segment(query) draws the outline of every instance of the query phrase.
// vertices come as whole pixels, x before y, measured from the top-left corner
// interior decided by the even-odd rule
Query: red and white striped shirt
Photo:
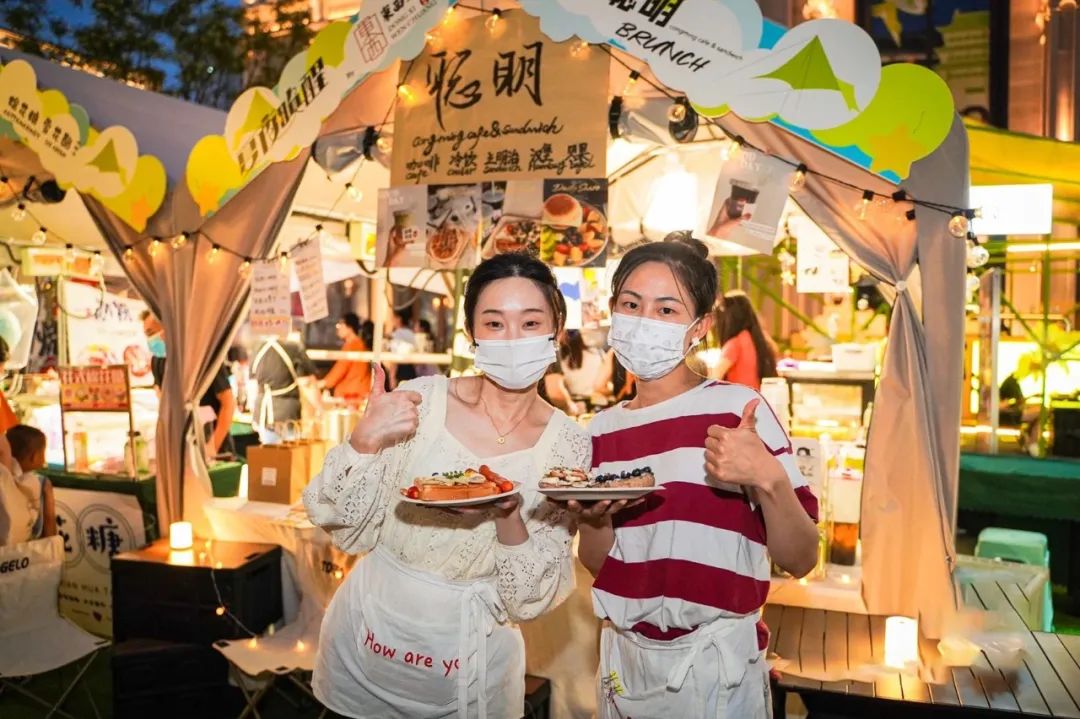
[[[704,467],[704,449],[708,426],[737,427],[746,403],[755,398],[762,399],[756,414],[758,435],[783,465],[799,499],[811,518],[817,518],[818,503],[794,462],[790,441],[771,409],[755,390],[740,385],[707,381],[680,395],[647,408],[627,409],[623,404],[598,414],[589,425],[593,443],[592,468],[595,473],[621,472],[649,466],[662,490],[649,495],[644,503],[614,516],[615,542],[595,582],[593,592],[595,612],[621,629],[634,631],[652,639],[671,640],[717,618],[745,616],[760,610],[769,591],[770,563],[766,546],[766,529],[762,509],[751,504],[740,487],[708,481]]]

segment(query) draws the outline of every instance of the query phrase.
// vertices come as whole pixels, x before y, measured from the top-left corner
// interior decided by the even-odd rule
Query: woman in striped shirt
[[[815,565],[817,503],[793,461],[789,439],[761,395],[747,387],[702,379],[689,368],[684,359],[709,331],[718,281],[704,244],[680,232],[665,242],[641,246],[626,254],[613,278],[612,325],[608,340],[620,361],[639,379],[637,397],[599,414],[590,425],[593,445],[592,470],[600,474],[649,467],[662,488],[637,503],[599,502],[587,508],[571,501],[570,509],[580,517],[580,559],[596,577],[593,592],[595,613],[607,620],[601,643],[599,715],[602,719],[661,717],[727,717],[746,719],[770,716],[768,669],[756,625],[769,588],[770,558],[791,574],[802,577]]]

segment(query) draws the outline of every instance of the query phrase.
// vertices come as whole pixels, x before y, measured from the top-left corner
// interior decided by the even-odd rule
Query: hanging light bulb
[[[97,275],[102,273],[104,269],[104,258],[101,251],[95,251],[91,263],[91,273]]]
[[[444,42],[441,34],[434,30],[430,30],[425,35],[425,39],[427,44],[432,51],[440,51],[444,46]]]
[[[572,44],[570,51],[571,56],[576,58],[585,56],[588,52],[590,48],[590,44],[584,40],[578,39]]]
[[[808,169],[806,165],[800,163],[797,167],[790,183],[790,192],[797,192],[803,189],[806,183]]]
[[[65,257],[68,264],[73,263],[76,257],[75,247],[70,243],[65,245]]]
[[[411,87],[406,83],[400,83],[397,87],[397,94],[400,99],[407,104],[412,104],[417,97]]]
[[[246,277],[250,274],[251,270],[251,258],[246,258],[239,268],[239,272],[242,277]]]
[[[183,248],[188,242],[189,234],[185,231],[176,236],[173,241],[173,249],[179,250]]]
[[[782,271],[781,276],[782,283],[787,286],[794,286],[796,281],[796,277],[795,273],[788,269]]]
[[[485,25],[490,33],[494,34],[498,27],[503,12],[497,8],[492,10],[490,17],[485,21]]]
[[[306,646],[304,640],[298,639],[295,646],[295,651],[302,653],[306,650]]]
[[[279,268],[282,273],[288,272],[289,260],[289,256],[287,252],[281,252],[279,258]]]
[[[123,252],[123,257],[124,261],[129,263],[133,261],[135,257],[134,251],[130,246]]]
[[[164,245],[160,238],[154,237],[149,246],[148,253],[151,258],[155,257],[160,251]]]
[[[210,253],[208,255],[207,260],[209,264],[214,264],[217,260],[221,252],[220,247],[216,244],[214,244],[211,249]]]
[[[379,134],[376,141],[376,146],[382,153],[387,154],[391,152],[392,148],[392,142],[390,138],[383,135]]]
[[[965,214],[961,212],[956,212],[950,219],[948,225],[948,229],[953,236],[959,238],[965,238],[968,232],[970,223]]]
[[[869,209],[874,197],[874,193],[870,190],[864,190],[859,204],[856,209],[859,220],[866,220]]]
[[[327,241],[331,239],[331,235],[327,232],[322,224],[317,224],[315,230],[316,228],[316,239],[321,242]]]
[[[786,249],[782,249],[776,257],[783,268],[788,269],[796,263],[796,259],[794,255]]]
[[[675,123],[683,122],[687,115],[687,108],[684,102],[675,101],[669,108],[667,115],[669,121]]]
[[[979,290],[981,283],[979,277],[969,272],[966,277],[966,289],[968,296],[972,295]]]
[[[347,193],[352,200],[358,202],[362,200],[363,194],[359,187],[350,182],[347,182],[345,188]]]
[[[340,569],[336,569],[333,574],[334,578],[339,581],[343,579],[344,575],[344,572]]]
[[[986,265],[990,258],[990,252],[984,247],[975,242],[969,240],[966,257],[966,264],[969,269],[975,269]]]
[[[455,6],[450,6],[446,11],[443,18],[442,22],[445,26],[451,23],[455,15]]]
[[[44,245],[47,240],[47,232],[46,228],[42,226],[38,230],[34,232],[31,238],[32,243],[36,245]]]
[[[24,203],[20,202],[12,211],[12,219],[17,222],[25,220],[27,213],[26,207]]]
[[[247,646],[251,649],[258,649],[258,643],[257,638],[253,636],[250,639]]]
[[[227,609],[223,606],[218,606],[215,611],[215,614],[220,617],[225,615]]]
[[[631,93],[640,76],[640,72],[636,70],[632,70],[629,74],[622,95],[625,96]]]

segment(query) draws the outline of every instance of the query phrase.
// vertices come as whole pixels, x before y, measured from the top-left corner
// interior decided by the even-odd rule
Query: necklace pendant
[[[506,438],[504,437],[497,437],[497,442],[500,446],[501,445],[505,444]]]

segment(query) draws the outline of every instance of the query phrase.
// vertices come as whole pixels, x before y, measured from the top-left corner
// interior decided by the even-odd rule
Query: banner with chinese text
[[[64,412],[128,412],[131,408],[128,374],[128,367],[124,365],[102,367],[63,367],[59,369],[61,388],[60,405]]]
[[[491,27],[490,18],[478,16],[445,24],[438,29],[438,37],[413,62],[402,65],[400,98],[395,113],[391,181],[393,185],[415,184],[473,183],[481,181],[606,176],[608,54],[598,49],[574,52],[575,42],[553,42],[541,32],[538,20],[520,11],[510,11]]]
[[[70,489],[58,487],[54,490],[57,530],[63,540],[65,561],[59,590],[59,606],[61,613],[84,629],[98,635],[112,636],[112,607],[110,561],[116,554],[141,548],[146,544],[146,533],[142,511],[135,496],[124,494]]]

